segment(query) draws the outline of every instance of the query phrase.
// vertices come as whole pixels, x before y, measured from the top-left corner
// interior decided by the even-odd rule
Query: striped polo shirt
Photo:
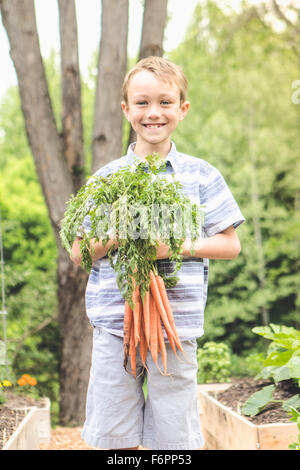
[[[182,184],[181,192],[189,197],[192,202],[204,205],[204,225],[202,229],[202,236],[209,237],[221,232],[230,226],[237,227],[245,220],[232,194],[220,172],[210,164],[202,159],[182,153],[177,151],[175,144],[172,142],[171,149],[166,158],[166,171],[162,172],[162,176],[169,180],[177,180]],[[177,274],[179,280],[175,287],[166,289],[173,313],[177,330],[181,340],[196,338],[202,336],[204,331],[204,313],[207,297],[209,260],[195,257],[183,257],[183,263]],[[119,290],[116,280],[116,272],[111,268],[107,255],[93,263],[86,289],[86,310],[88,318],[93,326],[101,327],[112,334],[123,336],[124,299]],[[124,166],[134,167],[140,160],[134,152],[135,142],[129,146],[126,155],[107,164],[96,172],[94,176],[106,176],[117,171]],[[157,261],[158,272],[170,275],[174,270],[174,262],[166,259]],[[87,216],[84,221],[83,227],[86,232],[90,229],[89,217]]]

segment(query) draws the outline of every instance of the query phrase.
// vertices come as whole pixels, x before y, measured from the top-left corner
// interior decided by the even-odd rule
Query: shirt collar
[[[170,165],[175,173],[176,173],[176,169],[177,159],[179,155],[176,148],[175,144],[172,140],[171,144],[171,148],[165,159],[167,166]],[[129,165],[136,164],[135,160],[138,159],[139,161],[139,157],[135,154],[134,149],[136,142],[134,142],[130,144],[128,148],[126,158],[127,156],[127,162]]]

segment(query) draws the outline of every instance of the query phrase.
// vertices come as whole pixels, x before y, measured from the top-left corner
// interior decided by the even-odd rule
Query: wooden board
[[[205,392],[203,390],[200,394],[201,412],[200,417],[202,429],[204,436],[206,448],[210,450],[220,449],[225,450],[258,450],[258,436],[257,427],[236,413],[230,410]]]
[[[298,429],[296,423],[277,423],[262,425],[256,425],[224,405],[207,393],[210,391],[218,391],[226,389],[229,384],[214,384],[211,389],[208,383],[205,388],[198,384],[198,398],[200,419],[205,441],[205,448],[209,450],[215,450],[219,449],[228,450],[288,450],[288,446],[292,443],[297,441],[298,437]]]
[[[259,425],[258,428],[260,448],[262,450],[289,450],[288,446],[292,443],[298,441],[298,429],[296,423],[274,423],[276,424]]]

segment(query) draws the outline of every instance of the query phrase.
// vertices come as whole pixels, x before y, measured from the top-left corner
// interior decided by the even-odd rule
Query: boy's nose
[[[148,107],[147,117],[151,119],[157,118],[161,114],[159,108],[156,106],[154,105],[149,108]]]

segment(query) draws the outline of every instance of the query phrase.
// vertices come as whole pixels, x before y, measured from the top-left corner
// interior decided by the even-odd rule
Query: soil
[[[220,392],[209,392],[209,394],[213,396],[220,402],[234,411],[240,414],[242,406],[253,393],[261,390],[264,386],[271,385],[272,382],[265,380],[256,380],[252,378],[245,378],[241,379],[233,379],[230,387],[224,391]],[[290,422],[290,415],[282,409],[282,405],[279,403],[270,403],[257,415],[253,417],[245,416],[249,421],[257,425],[263,424],[282,423],[286,423]],[[278,384],[273,394],[274,399],[285,400],[300,392],[300,388],[296,386],[294,382],[290,380],[285,380]]]
[[[25,416],[26,416],[26,407],[38,406],[43,406],[43,403],[35,400],[33,398],[20,395],[15,395],[8,391],[5,392],[6,400],[4,404],[0,405],[0,450],[2,449]]]

